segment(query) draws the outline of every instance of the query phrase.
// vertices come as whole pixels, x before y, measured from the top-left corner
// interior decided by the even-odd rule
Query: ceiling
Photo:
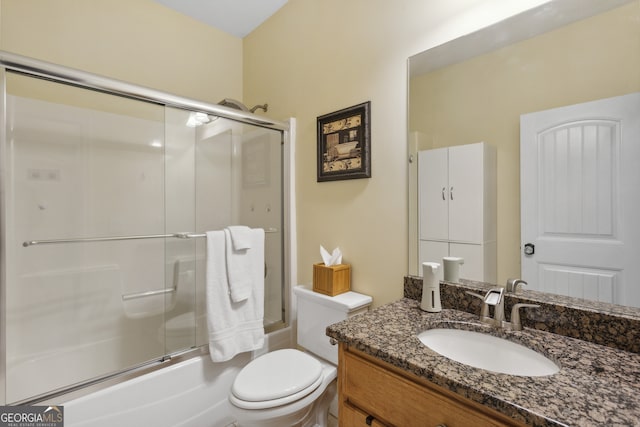
[[[232,35],[242,38],[252,31],[288,2],[288,0],[154,0],[154,1]]]

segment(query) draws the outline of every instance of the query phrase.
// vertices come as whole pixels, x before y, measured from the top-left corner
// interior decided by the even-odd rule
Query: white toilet
[[[298,345],[306,350],[287,349],[270,352],[253,360],[240,371],[233,384],[229,397],[232,415],[238,422],[240,427],[326,426],[330,404],[336,401],[338,352],[337,345],[332,345],[325,333],[326,327],[359,313],[367,310],[372,301],[372,297],[352,292],[348,292],[332,297],[317,293],[306,287],[299,286],[293,289],[297,297]]]

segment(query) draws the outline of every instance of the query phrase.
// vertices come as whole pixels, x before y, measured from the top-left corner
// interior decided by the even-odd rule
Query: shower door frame
[[[201,112],[249,125],[282,132],[281,143],[283,147],[282,181],[283,229],[281,234],[283,251],[283,275],[282,288],[283,328],[290,324],[289,295],[292,279],[296,277],[295,268],[295,231],[295,222],[293,192],[293,143],[295,136],[295,118],[285,122],[272,120],[255,114],[180,96],[35,59],[0,50],[0,160],[0,202],[0,235],[6,235],[6,220],[4,212],[7,203],[6,198],[4,159],[6,155],[6,130],[7,116],[6,72],[10,71],[55,82],[170,107],[197,112]],[[19,402],[10,402],[14,404],[31,404],[45,402],[49,399],[62,395],[77,396],[86,394],[116,383],[122,382],[184,360],[206,354],[208,350],[205,345],[161,357],[126,369]],[[0,238],[0,405],[6,405],[6,352],[7,348],[6,335],[6,240]],[[269,328],[268,332],[280,328]]]

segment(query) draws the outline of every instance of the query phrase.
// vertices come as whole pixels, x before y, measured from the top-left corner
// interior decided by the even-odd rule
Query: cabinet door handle
[[[445,196],[446,188],[447,187],[443,187],[442,190],[442,200],[445,201],[446,199],[446,194]]]
[[[374,419],[375,419],[372,415],[368,415],[365,421],[368,426],[371,426]]]
[[[450,189],[450,199],[453,200],[454,200],[454,195],[453,190],[454,192],[454,188],[453,185]]]

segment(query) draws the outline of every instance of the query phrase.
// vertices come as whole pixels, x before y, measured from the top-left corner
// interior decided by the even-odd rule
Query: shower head
[[[268,110],[268,104],[267,103],[260,105],[256,105],[250,109],[250,112],[255,113],[255,112],[257,109],[261,109],[265,112],[269,111]]]
[[[254,113],[257,109],[261,109],[266,113],[268,106],[266,103],[262,105],[257,105],[250,109],[245,106],[242,102],[230,98],[226,98],[221,101],[217,104],[223,106],[236,109],[241,111]]]
[[[230,98],[226,98],[219,102],[218,101],[218,105],[221,105],[227,107],[236,109],[242,111],[249,112],[249,109],[241,102]]]

